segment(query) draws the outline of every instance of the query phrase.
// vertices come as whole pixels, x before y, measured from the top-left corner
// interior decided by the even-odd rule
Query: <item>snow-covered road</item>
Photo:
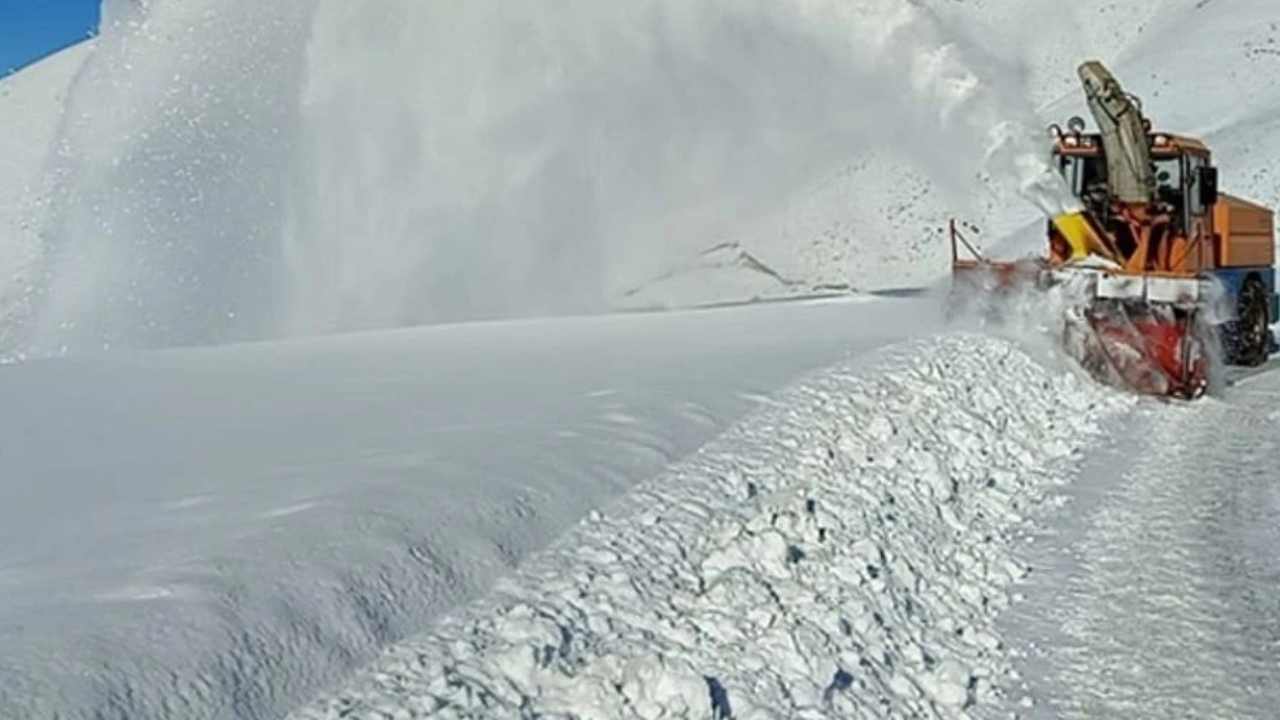
[[[1004,620],[1006,635],[1027,638],[1022,670],[1039,705],[1036,718],[1275,718],[1280,707],[1280,484],[1277,480],[1280,374],[1272,373],[1249,379],[1223,396],[1189,406],[1148,403],[1114,429],[1118,434],[1111,447],[1086,466],[1081,481],[1068,490],[1069,502],[1054,516],[1028,559],[1035,569],[1022,591],[1027,595]]]

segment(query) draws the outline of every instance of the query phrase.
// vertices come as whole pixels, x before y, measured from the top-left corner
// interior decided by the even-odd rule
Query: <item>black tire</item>
[[[1238,364],[1246,366],[1257,366],[1266,362],[1270,351],[1269,306],[1266,289],[1262,282],[1256,278],[1249,278],[1245,283],[1238,299],[1235,333],[1235,359]]]

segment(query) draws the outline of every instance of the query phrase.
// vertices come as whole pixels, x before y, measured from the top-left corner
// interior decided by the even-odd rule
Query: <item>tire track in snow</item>
[[[688,460],[583,524],[474,607],[439,623],[430,633],[394,648],[346,689],[294,715],[298,718],[536,717],[651,718],[965,717],[978,707],[1008,705],[1010,664],[993,619],[1009,602],[1008,587],[1027,570],[1011,559],[1011,545],[1025,532],[1024,520],[1077,460],[1102,419],[1130,402],[1071,375],[1051,373],[1006,341],[960,335],[879,352],[872,360],[819,374],[794,388]]]
[[[1191,406],[1148,405],[1139,422],[1126,425],[1121,443],[1137,450],[1126,460],[1118,447],[1092,465],[1072,495],[1086,507],[1068,508],[1059,534],[1032,562],[1050,572],[1033,575],[1027,589],[1029,601],[1012,614],[1014,625],[1027,629],[1035,645],[1025,664],[1035,694],[1044,701],[1038,716],[1072,718],[1117,717],[1273,718],[1280,701],[1280,484],[1277,480],[1274,393],[1280,389],[1280,376],[1268,375],[1251,381],[1221,400],[1213,399]]]

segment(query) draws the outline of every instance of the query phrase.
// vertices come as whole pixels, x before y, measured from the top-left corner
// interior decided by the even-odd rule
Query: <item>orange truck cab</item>
[[[1112,240],[1128,274],[1217,281],[1235,307],[1235,317],[1222,327],[1228,358],[1256,364],[1273,350],[1269,339],[1264,357],[1238,357],[1235,339],[1244,332],[1257,332],[1280,319],[1280,302],[1276,296],[1274,213],[1266,207],[1218,191],[1218,179],[1209,148],[1194,138],[1156,132],[1148,135],[1157,184],[1154,204],[1149,208],[1122,208],[1108,197],[1107,168],[1100,135],[1074,132],[1058,136],[1053,149],[1057,166],[1075,195]],[[1064,261],[1069,255],[1063,237],[1053,222],[1049,222],[1049,263]],[[1122,216],[1131,212],[1142,214],[1140,218]]]

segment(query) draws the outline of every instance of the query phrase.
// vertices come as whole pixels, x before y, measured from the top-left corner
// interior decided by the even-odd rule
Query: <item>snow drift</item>
[[[786,718],[805,717],[966,716],[969,711],[1015,709],[1024,696],[993,620],[1010,601],[1010,583],[1030,572],[1010,554],[1023,522],[1068,474],[1104,419],[1130,403],[1070,374],[1050,371],[1008,341],[963,335],[891,348],[861,362],[819,373],[778,396],[775,402],[613,507],[592,517],[505,581],[488,598],[391,651],[347,688],[293,716],[297,718],[506,716]]]

